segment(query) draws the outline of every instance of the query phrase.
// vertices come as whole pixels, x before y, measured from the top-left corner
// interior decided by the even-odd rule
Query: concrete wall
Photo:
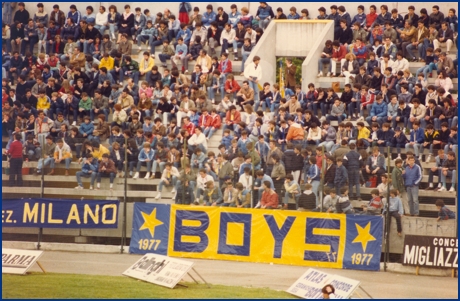
[[[307,58],[307,65],[302,66],[302,78],[303,76],[302,84],[306,81],[311,82],[315,82],[317,58],[315,53],[321,53],[317,51],[322,48],[326,39],[333,39],[333,22],[328,20],[327,21],[321,20],[298,21],[296,22],[284,20],[279,20],[270,23],[260,40],[251,53],[247,60],[245,65],[250,63],[255,55],[261,58],[261,64],[263,72],[261,83],[268,82],[275,82],[276,76],[276,68],[280,68],[276,63],[276,57],[290,57],[295,56]],[[312,54],[314,59],[308,59]]]
[[[270,22],[264,33],[261,38],[257,44],[254,48],[246,61],[245,66],[249,64],[253,61],[253,57],[257,55],[261,58],[260,65],[262,68],[262,78],[258,80],[261,85],[266,82],[274,83],[276,79],[276,68],[278,67],[276,64],[276,47],[273,46],[277,43],[276,38],[276,33],[278,29],[277,22]]]
[[[306,57],[310,50],[314,50],[314,43],[321,35],[325,26],[331,21],[323,21],[319,20],[315,21],[304,21],[298,22],[279,20],[281,21],[276,21],[277,26],[276,35],[276,41],[275,45],[276,49],[276,56],[293,56]]]
[[[308,84],[315,82],[318,71],[318,66],[317,68],[318,61],[321,55],[321,51],[323,48],[327,40],[333,40],[334,34],[334,25],[333,21],[324,21],[320,24],[324,24],[322,30],[316,35],[314,39],[312,38],[309,39],[311,47],[311,50],[302,65],[302,91],[308,91]]]
[[[403,232],[401,237],[397,235],[396,220],[393,218],[391,218],[390,234],[390,253],[402,254],[403,250],[404,236],[407,235],[435,236],[446,237],[455,237],[455,229],[457,225],[456,220],[438,221],[434,218],[413,217],[409,218],[403,216],[401,220]],[[384,246],[382,246],[382,253],[384,250]]]

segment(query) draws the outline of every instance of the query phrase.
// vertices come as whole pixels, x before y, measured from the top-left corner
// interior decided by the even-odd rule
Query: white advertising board
[[[313,269],[309,269],[287,290],[287,292],[305,299],[323,299],[322,289],[325,285],[330,284],[335,288],[334,296],[330,296],[335,299],[345,299],[350,297],[354,291],[359,286],[360,282],[349,278],[331,274]]]
[[[145,255],[125,271],[123,275],[170,288],[174,288],[190,270],[194,263],[189,261],[186,261],[161,255],[149,253]]]
[[[33,250],[26,250],[14,249],[2,248],[2,273],[13,274],[25,274],[27,271],[39,258],[42,255],[43,251]]]

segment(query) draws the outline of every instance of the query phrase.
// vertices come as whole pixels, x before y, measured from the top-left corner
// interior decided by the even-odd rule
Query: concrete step
[[[419,210],[422,211],[430,211],[435,212],[439,211],[435,205],[433,204],[419,204]],[[368,203],[368,201],[363,201],[353,200],[351,202],[354,208],[362,208],[363,204],[365,207]],[[455,206],[447,205],[446,207],[450,210],[454,212],[456,212],[456,208]]]
[[[325,88],[329,88],[331,87],[333,82],[339,82],[341,88],[344,88],[345,82],[345,78],[341,77],[320,77],[316,79],[316,82],[320,87]],[[454,90],[458,90],[458,78],[452,79]],[[435,78],[433,77],[428,79],[428,84],[434,84],[435,82]]]

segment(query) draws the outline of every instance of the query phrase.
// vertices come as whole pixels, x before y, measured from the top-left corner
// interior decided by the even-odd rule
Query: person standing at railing
[[[23,156],[22,151],[23,147],[21,142],[21,138],[22,138],[20,133],[16,133],[14,136],[14,140],[11,144],[9,150],[5,151],[4,154],[10,156],[10,161],[9,182],[9,186],[12,187],[16,186],[21,187],[23,186],[22,175]]]

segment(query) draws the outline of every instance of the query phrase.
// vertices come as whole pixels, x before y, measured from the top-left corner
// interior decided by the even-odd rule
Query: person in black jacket
[[[294,146],[292,143],[288,143],[286,147],[287,148],[283,155],[282,160],[284,164],[285,168],[286,174],[288,174],[296,170],[298,166],[294,166],[297,164],[297,155],[294,151]],[[303,165],[303,160],[302,162],[302,167]]]
[[[93,44],[97,37],[99,37],[99,39],[102,39],[101,35],[99,30],[94,27],[94,23],[89,23],[87,26],[86,35],[86,39],[84,42],[84,53],[87,54],[91,54],[89,48],[90,50],[90,45]]]
[[[160,81],[161,83],[162,76],[158,70],[158,66],[153,66],[151,70],[151,72],[146,75],[146,79],[149,84],[150,87],[154,87],[156,86],[156,82]]]
[[[380,93],[380,92],[382,81],[383,76],[379,67],[375,67],[373,71],[374,74],[373,75],[370,81],[369,92],[370,93],[376,95]]]
[[[228,18],[229,18],[228,14],[224,11],[222,7],[218,7],[217,10],[216,20],[218,27],[221,31],[228,22]]]
[[[340,98],[340,102],[344,103],[346,107],[347,108],[353,97],[353,92],[351,89],[351,85],[349,84],[345,84],[344,88],[344,92],[342,94]]]
[[[18,3],[18,8],[19,8],[15,13],[13,21],[15,22],[19,22],[22,26],[20,27],[25,27],[23,26],[27,25],[28,21],[30,18],[29,12],[25,9],[25,5],[23,2],[19,2],[21,3]]]
[[[330,188],[335,188],[335,182],[336,166],[334,163],[333,158],[329,155],[327,155],[326,158],[326,163],[324,179],[324,185]]]
[[[208,48],[209,46],[208,52],[210,56],[215,56],[216,54],[215,47],[220,46],[220,40],[222,29],[218,28],[217,22],[212,22],[210,27],[208,30],[208,36],[207,34],[208,40]]]
[[[14,51],[13,53],[13,57],[10,60],[9,77],[10,80],[12,84],[14,84],[14,80],[21,74],[21,68],[23,64],[23,60],[18,51]]]
[[[23,39],[24,39],[24,28],[21,24],[20,22],[16,21],[11,27],[10,31],[11,49],[13,53],[16,51],[21,51]]]
[[[353,191],[352,189],[354,185],[356,188],[356,196],[359,201],[361,201],[360,192],[360,171],[362,163],[362,158],[360,154],[356,151],[356,147],[355,143],[350,143],[349,147],[351,151],[344,155],[343,160],[343,164],[347,169],[348,173],[349,193],[351,199],[355,199],[353,195]]]
[[[353,37],[353,33],[351,28],[347,27],[347,23],[346,19],[341,19],[340,22],[340,29],[338,32],[338,39],[340,43],[346,47],[350,44],[352,43]]]
[[[158,104],[155,113],[161,116],[162,116],[164,123],[167,124],[166,120],[167,121],[168,120],[170,113],[173,108],[171,104],[167,101],[166,97],[161,97]]]

